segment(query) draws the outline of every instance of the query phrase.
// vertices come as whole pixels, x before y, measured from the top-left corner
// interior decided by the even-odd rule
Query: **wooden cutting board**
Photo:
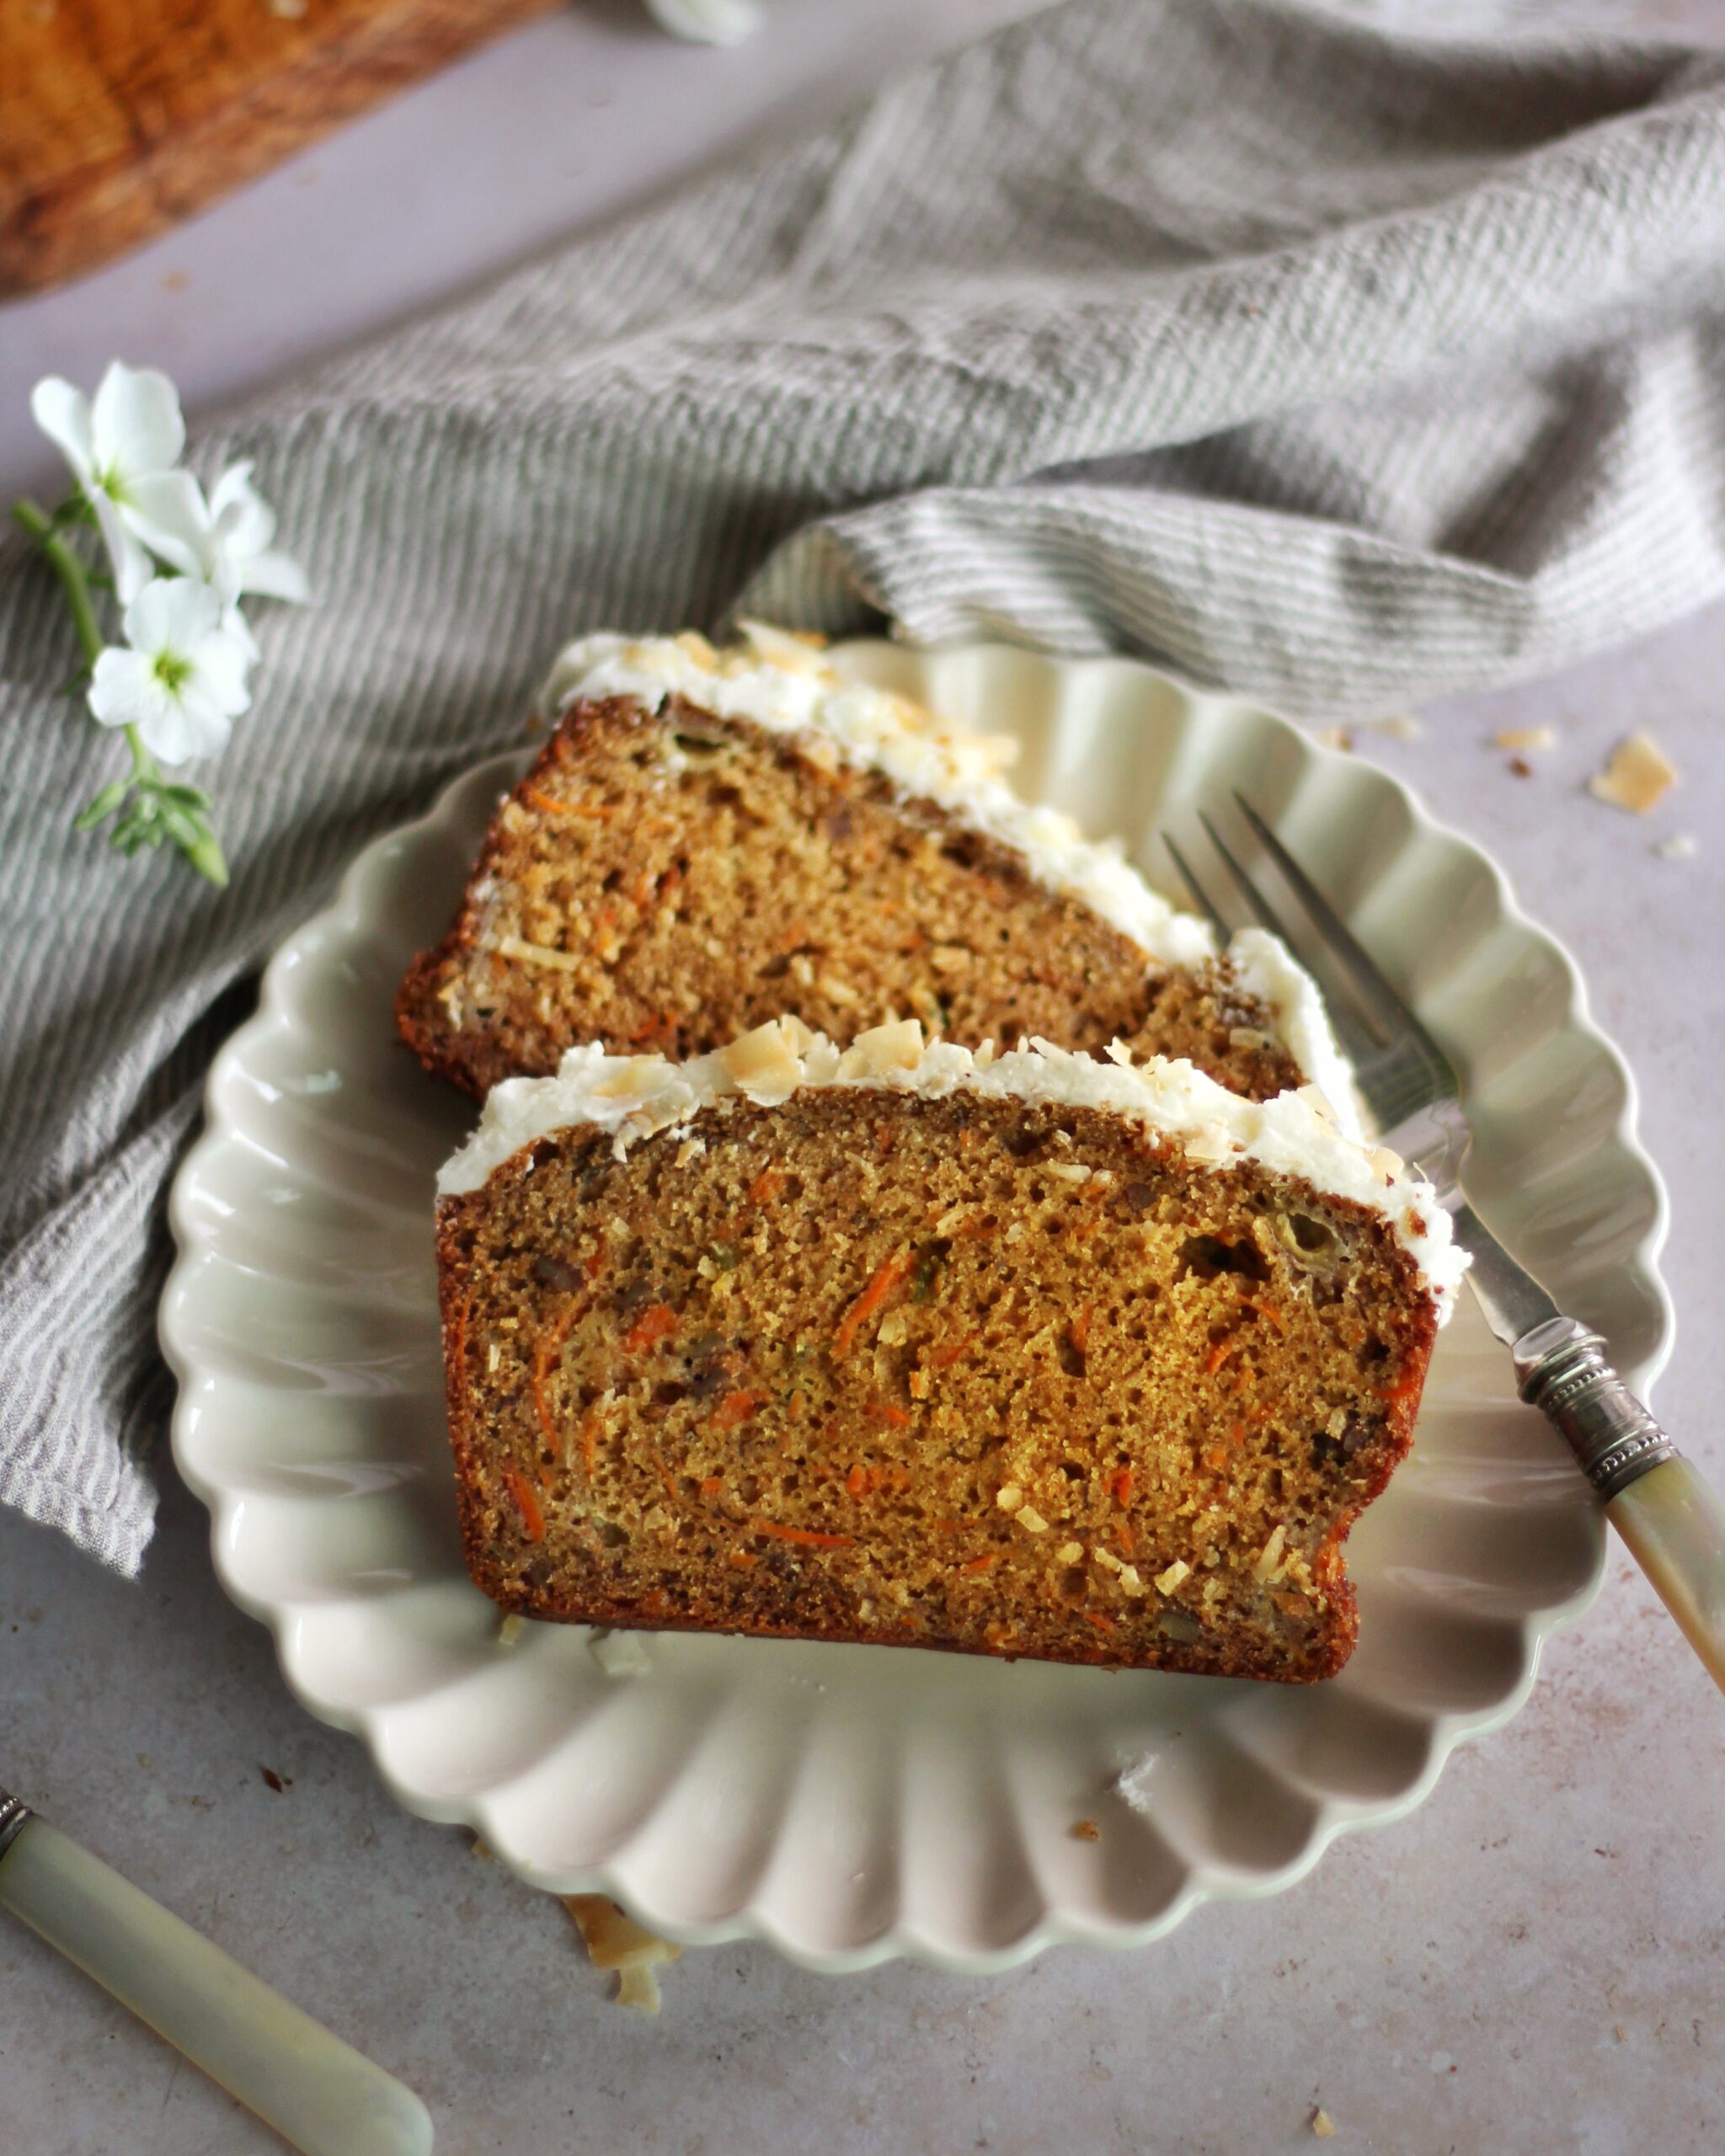
[[[85,271],[173,224],[475,44],[556,4],[556,0],[0,0],[0,296],[45,286]]]

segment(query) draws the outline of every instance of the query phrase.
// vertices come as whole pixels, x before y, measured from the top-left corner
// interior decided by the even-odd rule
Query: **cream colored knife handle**
[[[27,1817],[0,1860],[0,1901],[307,2156],[429,2156],[434,2137],[430,2116],[416,2095],[235,1962],[230,1956],[45,1822]]]
[[[1632,1482],[1608,1503],[1605,1512],[1720,1689],[1725,1691],[1725,1503],[1687,1458],[1680,1455],[1663,1461]]]
[[[1610,1365],[1599,1336],[1576,1320],[1558,1315],[1537,1323],[1512,1344],[1520,1396],[1539,1407],[1564,1437],[1626,1542],[1717,1684],[1725,1690],[1725,1505]]]

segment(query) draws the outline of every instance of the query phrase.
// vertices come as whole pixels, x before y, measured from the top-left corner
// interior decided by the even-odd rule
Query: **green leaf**
[[[101,790],[74,819],[73,829],[81,833],[88,832],[104,822],[118,809],[125,799],[131,783],[129,778],[120,778]]]
[[[185,783],[161,782],[154,789],[164,801],[169,801],[194,811],[206,812],[214,805],[211,798],[198,787]]]

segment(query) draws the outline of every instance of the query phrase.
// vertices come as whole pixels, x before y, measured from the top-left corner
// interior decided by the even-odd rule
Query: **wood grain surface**
[[[81,273],[171,225],[473,45],[554,5],[557,0],[0,0],[0,296],[46,286]]]

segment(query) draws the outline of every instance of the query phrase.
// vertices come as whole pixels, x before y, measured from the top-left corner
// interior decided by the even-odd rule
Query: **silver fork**
[[[1725,1503],[1610,1367],[1599,1335],[1561,1311],[1545,1288],[1507,1251],[1468,1203],[1463,1180],[1471,1137],[1455,1072],[1445,1053],[1346,925],[1338,912],[1252,805],[1236,792],[1237,810],[1297,899],[1311,926],[1303,934],[1290,928],[1208,814],[1198,814],[1254,921],[1277,936],[1303,963],[1315,942],[1343,974],[1353,999],[1329,998],[1330,1015],[1383,1144],[1418,1166],[1450,1216],[1457,1241],[1472,1257],[1467,1279],[1492,1330],[1509,1348],[1521,1397],[1541,1408],[1562,1435],[1632,1552],[1720,1689],[1725,1689]],[[1226,942],[1231,926],[1167,833],[1163,841],[1193,897]]]

